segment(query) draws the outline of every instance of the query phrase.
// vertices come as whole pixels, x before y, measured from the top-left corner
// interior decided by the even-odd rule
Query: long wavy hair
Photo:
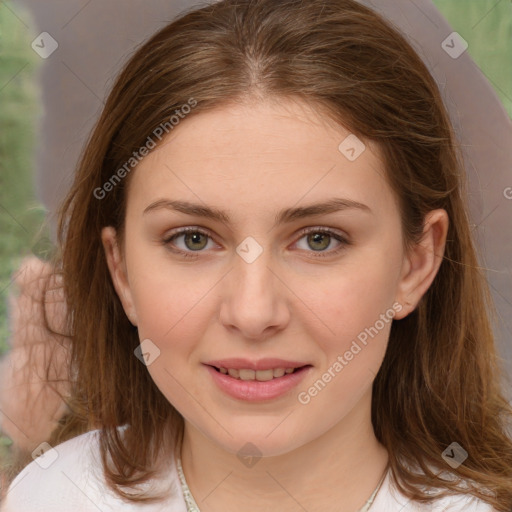
[[[140,342],[137,331],[125,315],[109,274],[100,234],[103,227],[114,226],[122,240],[128,187],[136,167],[114,183],[111,179],[158,128],[193,98],[191,116],[251,97],[300,99],[363,139],[374,141],[383,152],[387,179],[398,199],[402,223],[404,248],[409,249],[420,240],[425,215],[433,209],[444,208],[450,218],[444,257],[433,283],[411,315],[392,323],[387,352],[373,384],[372,421],[376,437],[388,450],[393,482],[409,498],[426,503],[436,498],[422,491],[421,486],[438,487],[441,496],[462,492],[481,498],[502,512],[512,508],[512,440],[509,432],[512,410],[503,393],[505,377],[497,357],[491,322],[496,314],[470,231],[465,172],[454,132],[435,81],[406,39],[375,12],[353,0],[224,0],[183,14],[154,35],[134,53],[117,79],[81,157],[74,182],[59,214],[59,255],[55,263],[56,272],[62,273],[68,310],[67,327],[71,338],[69,411],[49,441],[54,444],[93,429],[100,428],[100,446],[106,482],[119,496],[132,501],[155,501],[162,498],[137,492],[137,486],[157,475],[154,463],[159,451],[176,449],[183,437],[183,418],[158,390],[145,367],[133,354]],[[468,458],[457,469],[448,468],[441,454],[455,440],[468,452]],[[97,193],[109,180],[112,185],[103,199]],[[449,470],[451,478],[441,478],[442,470]],[[173,432],[172,442],[166,442],[169,430]],[[116,427],[130,426],[122,432]]]

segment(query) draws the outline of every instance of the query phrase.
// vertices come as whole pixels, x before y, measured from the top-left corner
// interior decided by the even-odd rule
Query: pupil
[[[201,233],[196,232],[194,233],[187,233],[185,237],[185,242],[188,248],[194,250],[194,249],[198,249],[197,247],[191,247],[190,248],[186,241],[190,241],[192,238],[192,243],[195,244],[199,243],[199,239],[204,235]],[[203,244],[199,249],[200,249],[204,248],[205,244]]]
[[[312,235],[309,235],[309,241],[311,241],[315,244],[316,243],[321,243],[322,238],[325,240],[323,241],[327,240],[327,243],[323,245],[320,249],[325,249],[329,244],[329,237],[331,236],[324,233],[316,233]]]

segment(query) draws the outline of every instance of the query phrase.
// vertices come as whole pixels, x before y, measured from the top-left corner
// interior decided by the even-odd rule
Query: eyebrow
[[[312,204],[300,207],[285,208],[277,214],[275,220],[276,225],[290,222],[308,217],[328,214],[350,209],[354,209],[373,214],[372,210],[365,204],[346,198],[333,198],[324,202]],[[224,224],[230,224],[230,219],[228,213],[220,209],[204,205],[181,201],[166,199],[159,199],[145,208],[143,214],[164,208],[177,211],[185,214],[207,218],[218,221]]]

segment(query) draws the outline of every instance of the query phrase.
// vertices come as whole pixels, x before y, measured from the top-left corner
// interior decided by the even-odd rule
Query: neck
[[[261,512],[276,508],[283,512],[303,510],[310,512],[356,512],[363,506],[379,483],[387,466],[388,456],[386,449],[376,439],[371,422],[371,389],[350,413],[321,436],[294,450],[279,456],[263,457],[250,467],[244,466],[236,455],[225,450],[186,421],[181,454],[183,470],[190,490],[201,512],[217,511],[234,512],[246,509],[249,502],[253,512]]]

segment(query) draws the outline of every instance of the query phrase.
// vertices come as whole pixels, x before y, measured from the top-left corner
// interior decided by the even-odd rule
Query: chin
[[[222,429],[213,436],[209,435],[209,437],[224,450],[240,457],[248,456],[265,457],[271,457],[283,455],[297,449],[305,443],[295,433],[283,427],[283,425],[276,427],[280,423],[273,421],[266,421],[258,422],[253,420],[250,425],[242,425],[238,424],[230,426],[224,425],[227,431],[233,434],[232,438]]]

